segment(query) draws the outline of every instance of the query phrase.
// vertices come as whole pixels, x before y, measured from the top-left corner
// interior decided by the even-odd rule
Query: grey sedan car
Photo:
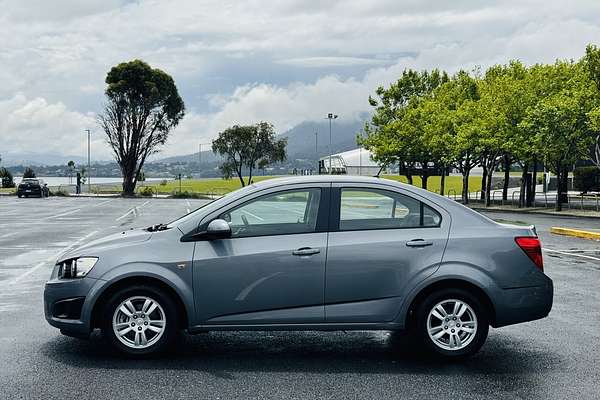
[[[485,342],[489,329],[546,317],[552,308],[553,282],[544,274],[541,247],[533,227],[503,225],[497,223],[449,199],[415,187],[383,179],[345,176],[312,176],[269,180],[237,190],[172,222],[118,233],[79,247],[60,257],[44,290],[46,320],[69,336],[88,337],[93,329],[100,328],[105,338],[120,351],[137,356],[165,350],[180,329],[193,333],[223,330],[406,330],[429,351],[448,357],[461,357],[476,353]]]

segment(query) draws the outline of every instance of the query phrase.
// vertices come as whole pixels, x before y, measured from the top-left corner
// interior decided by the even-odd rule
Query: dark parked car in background
[[[24,178],[19,184],[17,188],[17,195],[19,198],[32,196],[45,197],[49,197],[49,190],[46,183],[42,179],[36,178]]]
[[[106,339],[119,350],[136,356],[165,349],[179,328],[192,333],[228,330],[407,330],[430,351],[450,358],[473,354],[485,343],[489,326],[498,327],[546,317],[552,307],[553,283],[544,273],[540,242],[533,227],[499,224],[448,198],[411,186],[383,179],[343,176],[309,176],[305,177],[274,179],[254,184],[224,196],[171,223],[122,232],[92,242],[59,257],[45,289],[45,319],[66,334],[87,338],[93,328],[101,328]]]

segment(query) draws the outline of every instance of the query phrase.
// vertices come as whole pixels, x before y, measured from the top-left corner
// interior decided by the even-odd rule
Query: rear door
[[[382,190],[380,185],[350,186],[334,183],[332,190],[331,231],[329,235],[326,274],[325,303],[326,322],[381,322],[392,321],[397,314],[402,301],[412,287],[418,282],[433,273],[441,261],[448,237],[450,217],[446,212],[427,201],[414,195],[392,187]]]

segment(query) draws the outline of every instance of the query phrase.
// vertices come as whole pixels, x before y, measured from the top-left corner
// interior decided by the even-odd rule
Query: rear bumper
[[[544,285],[521,288],[515,288],[503,289],[499,299],[495,302],[496,308],[496,315],[494,327],[498,327],[545,318],[551,310],[553,302],[553,281],[548,277]]]

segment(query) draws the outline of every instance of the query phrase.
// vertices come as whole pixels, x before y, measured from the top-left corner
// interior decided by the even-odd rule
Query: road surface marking
[[[78,208],[77,209],[54,215],[43,218],[45,220],[56,218],[63,216],[69,215],[77,212],[81,210],[82,209]]]
[[[69,246],[60,250],[62,251],[56,253],[42,261],[37,264],[22,274],[16,277],[11,281],[6,282],[10,285],[16,283],[20,281],[24,278],[30,275],[45,265],[49,262],[55,261],[60,255],[67,252],[98,232],[97,230],[89,233],[83,237],[73,243]]]
[[[248,215],[261,221],[264,221],[264,219],[252,213],[245,210],[240,210],[244,213],[248,214]]]
[[[187,208],[186,209],[187,214],[189,214],[190,213],[191,205],[189,201],[189,200],[186,199]]]
[[[543,250],[550,252],[558,253],[560,254],[578,257],[588,259],[599,261],[600,261],[600,258],[581,254],[577,254],[572,252],[567,252],[563,251],[555,250],[544,248]]]

